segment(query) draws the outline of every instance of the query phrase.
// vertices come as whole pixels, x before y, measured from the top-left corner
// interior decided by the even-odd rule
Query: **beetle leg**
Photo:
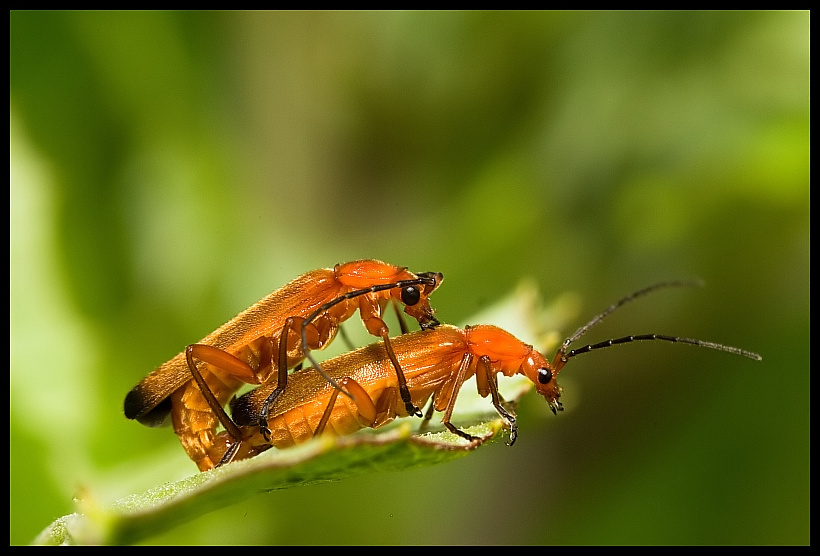
[[[288,317],[285,321],[280,336],[278,351],[277,385],[273,392],[267,397],[263,403],[259,416],[259,425],[260,431],[266,441],[270,442],[271,436],[271,431],[268,426],[267,418],[269,414],[270,409],[285,389],[287,385],[288,369],[288,338],[295,321],[294,317]],[[272,344],[271,347],[271,365],[273,365],[274,350]],[[271,339],[271,344],[273,343],[273,339]]]
[[[241,446],[241,441],[236,441],[228,449],[220,460],[215,467],[219,467],[223,465],[226,465],[232,461]]]
[[[418,430],[421,431],[425,430],[428,424],[432,417],[435,410],[435,398],[432,396],[429,405],[425,413],[421,424]]]
[[[405,405],[408,415],[422,417],[420,409],[413,404],[405,376],[397,359],[389,339],[387,328],[384,327],[381,335],[388,355],[396,371],[400,396]]]
[[[479,439],[457,428],[450,422],[459,390],[466,379],[467,374],[473,359],[471,352],[466,352],[461,361],[450,396],[445,411],[442,422],[449,431],[471,442]]]
[[[485,355],[480,358],[489,387],[492,398],[492,403],[500,415],[507,420],[510,426],[510,438],[506,445],[513,446],[517,437],[517,423],[515,414],[504,407],[504,401],[498,390],[497,378],[491,369],[489,357]]]
[[[382,338],[388,355],[396,372],[400,397],[405,405],[408,415],[421,417],[422,413],[412,402],[406,379],[392,347],[389,337],[389,329],[381,317],[382,311],[382,306],[375,294],[366,294],[359,300],[359,311],[365,327],[371,335]]]
[[[400,329],[402,334],[407,334],[409,331],[409,329],[401,311],[398,303],[394,298],[391,304],[393,307],[394,311],[399,323]]]
[[[242,433],[218,401],[198,370],[193,360],[194,356],[205,362],[227,371],[236,370],[243,372],[248,371],[254,376],[252,369],[245,363],[224,351],[204,344],[194,344],[187,346],[185,353],[188,367],[202,394],[222,425],[237,442],[241,441]]]
[[[340,386],[351,394],[357,407],[358,412],[365,422],[366,426],[372,427],[378,424],[379,412],[367,392],[353,379],[346,377],[340,381]],[[333,388],[328,404],[325,409],[321,419],[314,432],[314,436],[319,436],[324,430],[330,418],[334,406],[340,390]]]

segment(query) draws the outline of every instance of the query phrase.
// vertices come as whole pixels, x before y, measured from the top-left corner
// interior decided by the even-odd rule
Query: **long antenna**
[[[712,342],[694,339],[657,334],[644,334],[642,335],[632,335],[616,339],[609,340],[595,344],[582,347],[574,350],[570,350],[566,355],[566,359],[595,350],[635,341],[652,340],[661,340],[678,343],[683,343],[696,346],[722,351],[760,361],[762,358],[759,354],[738,348]]]
[[[637,291],[619,300],[577,330],[573,335],[566,339],[558,351],[553,361],[554,372],[558,372],[571,357],[594,350],[635,341],[656,340],[661,340],[698,346],[739,355],[755,360],[762,360],[761,356],[755,353],[737,348],[716,343],[694,339],[657,334],[632,335],[610,340],[568,351],[569,346],[606,317],[621,306],[637,298],[662,288],[671,287],[678,287],[703,286],[703,282],[699,280],[681,280],[661,282]]]

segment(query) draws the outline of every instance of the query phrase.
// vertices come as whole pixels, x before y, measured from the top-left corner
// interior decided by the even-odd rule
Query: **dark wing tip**
[[[136,419],[147,409],[146,404],[146,400],[140,385],[138,385],[129,391],[125,398],[124,405],[124,410],[125,416],[129,419]]]
[[[154,406],[141,385],[136,385],[126,396],[124,403],[124,412],[127,419],[135,419],[142,424],[149,427],[158,427],[165,424],[171,411],[171,402],[170,397],[167,397]]]

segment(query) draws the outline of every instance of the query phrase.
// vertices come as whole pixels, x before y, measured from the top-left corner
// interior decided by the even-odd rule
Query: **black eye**
[[[419,289],[415,286],[408,286],[403,288],[401,292],[401,299],[404,304],[408,306],[412,306],[418,303],[420,299],[421,294]]]
[[[547,368],[540,368],[538,371],[538,381],[542,384],[546,384],[550,382],[553,376],[551,371]]]

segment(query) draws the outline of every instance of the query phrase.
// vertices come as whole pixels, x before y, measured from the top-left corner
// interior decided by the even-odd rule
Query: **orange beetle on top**
[[[416,319],[422,329],[432,328],[439,324],[427,298],[442,282],[443,274],[430,272],[414,274],[406,269],[375,260],[360,260],[306,273],[273,292],[153,371],[127,394],[124,404],[125,416],[150,426],[159,426],[171,415],[175,431],[186,452],[202,471],[219,464],[209,459],[217,426],[224,417],[222,408],[243,384],[274,384],[268,398],[261,405],[258,416],[260,431],[266,433],[266,412],[288,388],[288,370],[298,366],[305,357],[334,389],[341,387],[314,360],[309,351],[326,347],[334,338],[341,324],[358,310],[363,323],[370,334],[381,338],[392,365],[401,398],[408,413],[422,415],[412,403],[403,372],[393,352],[388,328],[382,317],[390,300],[401,304],[406,314]]]

